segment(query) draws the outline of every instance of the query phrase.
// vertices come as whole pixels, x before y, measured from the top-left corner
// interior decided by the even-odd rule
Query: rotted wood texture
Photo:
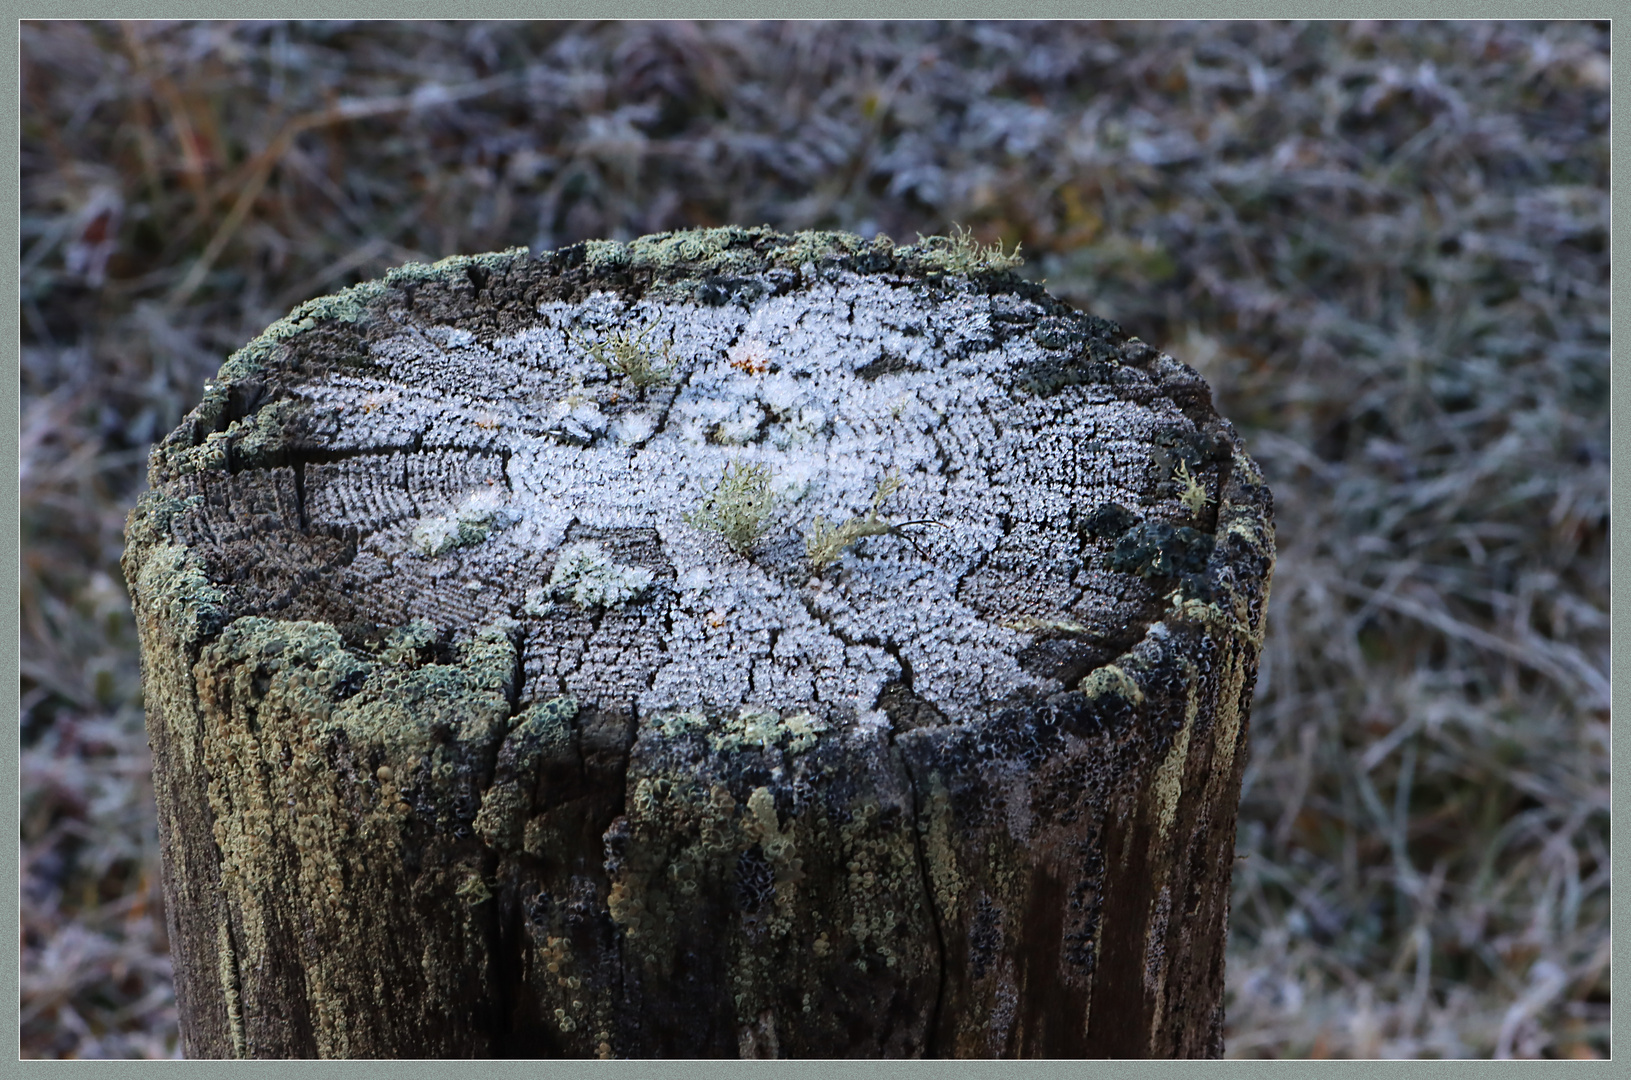
[[[415,265],[299,309],[229,360],[197,409],[152,453],[150,488],[130,517],[125,565],[140,629],[183,1046],[189,1057],[691,1056],[1217,1056],[1222,1048],[1223,961],[1236,811],[1273,549],[1270,493],[1196,372],[1100,319],[1071,310],[960,239],[896,247],[851,236],[720,229]]]

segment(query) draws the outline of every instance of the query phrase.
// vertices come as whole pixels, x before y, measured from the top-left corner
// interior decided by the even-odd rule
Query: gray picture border
[[[545,5],[512,0],[470,0],[458,5],[410,0],[202,0],[108,0],[102,3],[37,1],[17,4],[14,19],[200,18],[435,18],[457,9],[461,18],[1022,18],[1026,19],[1175,18],[1595,19],[1609,17],[1609,4],[1562,0],[1544,4],[1516,0],[1367,1],[1361,4],[1316,0],[1102,0],[1092,3],[998,0],[976,3],[941,0],[622,0],[559,0]],[[480,1069],[489,1077],[676,1077],[680,1080],[711,1080],[722,1067],[732,1073],[811,1078],[856,1074],[883,1080],[935,1077],[1046,1077],[1052,1080],[1089,1076],[1178,1077],[1208,1071],[1235,1075],[1391,1077],[1465,1076],[1475,1069],[1496,1069],[1503,1076],[1550,1069],[1566,1070],[1571,1078],[1608,1077],[1614,1069],[1609,1062],[1555,1062],[1071,1062],[636,1062],[60,1062],[19,1060],[20,1073],[40,1077],[121,1070],[121,1075],[156,1076],[179,1069],[195,1075],[365,1077],[389,1080],[468,1076]],[[6,716],[16,715],[20,702],[18,641],[20,548],[18,503],[0,502],[0,595],[10,616],[1,627],[5,676],[0,681]],[[6,858],[0,860],[0,905],[19,925],[19,745],[15,738],[0,739],[0,802]],[[11,251],[20,252],[20,29],[13,21],[15,76],[6,86],[4,208],[0,221]],[[1631,373],[1620,344],[1631,329],[1631,309],[1621,302],[1612,308],[1610,459],[1631,460]],[[1624,73],[1612,89],[1611,176],[1623,176],[1631,162]],[[5,264],[3,305],[13,329],[3,351],[8,369],[20,374],[19,266],[15,260]],[[1611,260],[1624,267],[1631,221],[1622,192],[1611,187]],[[1613,671],[1621,670],[1631,632],[1631,606],[1610,611]],[[1610,848],[1616,869],[1631,855],[1624,807],[1612,801]],[[20,1000],[19,939],[0,932],[0,952],[13,1000]],[[1631,545],[1612,544],[1611,592],[1620,594],[1631,581]],[[0,389],[0,410],[7,432],[20,431],[20,381]],[[20,1053],[20,1016],[0,1009],[1,1057]],[[1631,492],[1631,475],[1611,470],[1611,522],[1620,521]],[[1611,774],[1623,774],[1631,762],[1631,743],[1617,738],[1611,742]],[[8,475],[18,475],[18,441],[8,436],[0,445]],[[1631,705],[1631,691],[1615,680],[1610,698],[1615,716]],[[1625,896],[1611,892],[1611,927],[1624,923]],[[1611,1032],[1623,1031],[1624,1000],[1616,997],[1611,1007]],[[1612,968],[1624,972],[1627,944],[1615,936]],[[1624,32],[1611,27],[1611,61]]]

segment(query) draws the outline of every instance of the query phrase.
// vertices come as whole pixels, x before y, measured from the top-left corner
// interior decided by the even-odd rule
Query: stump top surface
[[[642,714],[806,711],[825,722],[953,723],[1008,701],[1077,689],[1137,693],[1115,676],[1114,659],[1173,617],[1253,624],[1273,546],[1262,480],[1194,370],[990,264],[988,251],[938,239],[902,249],[849,236],[724,229],[577,246],[535,258],[517,251],[411,267],[300,308],[232,358],[184,424],[153,452],[150,491],[132,519],[132,547],[176,554],[165,588],[196,610],[205,634],[240,616],[327,622],[360,649],[402,630],[444,639],[497,625],[519,645],[524,701],[570,695],[627,700]],[[766,477],[771,502],[760,537],[736,546],[706,524],[724,477]],[[811,558],[824,524],[866,534]]]

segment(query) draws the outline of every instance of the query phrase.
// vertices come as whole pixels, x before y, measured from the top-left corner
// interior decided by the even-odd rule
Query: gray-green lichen
[[[437,557],[457,548],[474,546],[486,540],[493,532],[514,525],[518,518],[500,503],[495,493],[480,492],[474,495],[452,513],[425,518],[414,527],[410,537],[413,547],[426,557]]]
[[[570,599],[582,608],[621,607],[646,595],[655,581],[655,574],[650,569],[617,563],[597,543],[580,543],[567,546],[561,550],[546,586],[528,591],[525,610],[534,615],[548,615],[552,609],[550,599]]]
[[[684,515],[683,520],[692,527],[719,534],[731,549],[739,554],[746,554],[765,536],[779,500],[771,485],[772,476],[768,467],[760,463],[747,464],[732,462],[725,467],[719,481],[702,502]]]

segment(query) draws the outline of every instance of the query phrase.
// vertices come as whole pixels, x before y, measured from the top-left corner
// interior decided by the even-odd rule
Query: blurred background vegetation
[[[1595,1057],[1608,1053],[1608,31],[1605,24],[163,23],[25,23],[22,28],[22,1031],[26,1056],[173,1056],[177,1047],[135,638],[117,558],[150,443],[176,425],[225,356],[294,305],[411,260],[727,223],[888,233],[902,242],[963,223],[984,240],[1023,244],[1024,274],[1199,368],[1277,493],[1279,552],[1239,832],[1228,970],[1230,1056]]]

